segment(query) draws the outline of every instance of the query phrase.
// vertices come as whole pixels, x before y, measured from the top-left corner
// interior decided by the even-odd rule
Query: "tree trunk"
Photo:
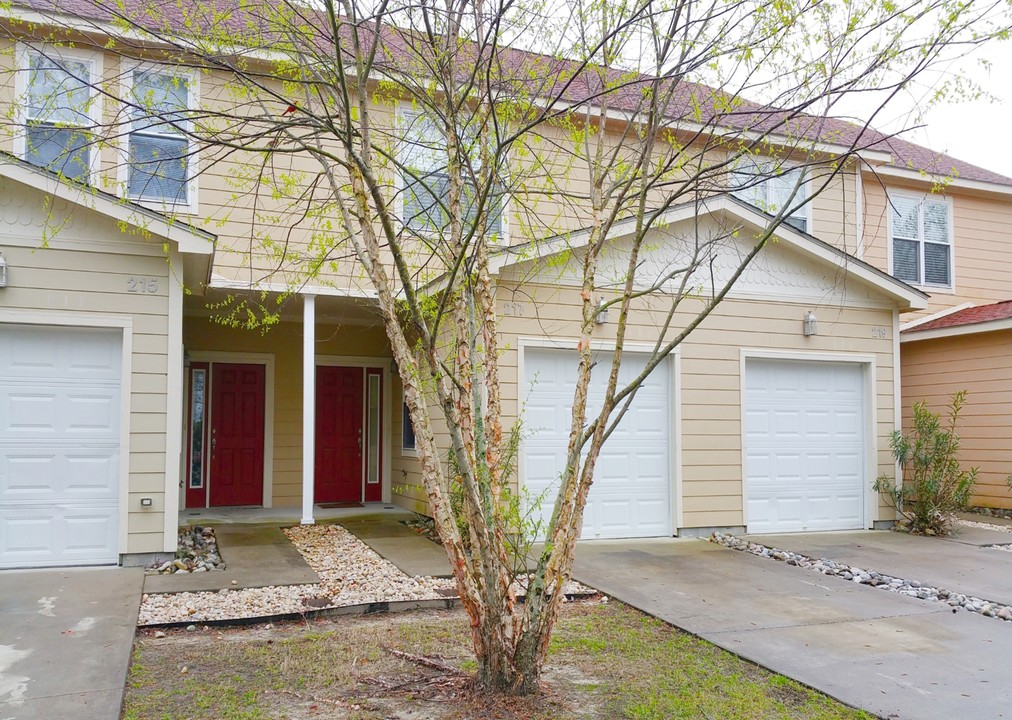
[[[532,653],[524,652],[508,641],[500,644],[487,643],[477,655],[478,667],[476,683],[479,688],[488,692],[515,695],[529,695],[540,691],[539,679],[541,675],[542,665]]]

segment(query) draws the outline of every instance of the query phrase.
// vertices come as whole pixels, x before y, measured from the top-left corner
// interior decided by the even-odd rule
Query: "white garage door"
[[[750,533],[856,529],[864,527],[865,467],[864,372],[861,364],[747,359],[745,373],[745,420],[747,528]]]
[[[671,535],[669,484],[670,392],[668,365],[662,364],[648,378],[638,393],[630,410],[602,448],[584,517],[583,538],[623,538]],[[524,357],[525,364],[523,393],[525,429],[523,466],[525,489],[534,496],[544,496],[539,510],[546,526],[551,516],[566,456],[578,359],[573,351],[526,349]],[[601,353],[592,378],[589,418],[599,409],[610,368],[610,354]],[[621,380],[626,382],[639,374],[646,365],[641,356],[626,353],[620,372]]]
[[[120,446],[121,331],[0,324],[0,568],[117,563],[117,531]]]

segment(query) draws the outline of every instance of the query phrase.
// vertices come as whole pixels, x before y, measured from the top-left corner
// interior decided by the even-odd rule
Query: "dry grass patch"
[[[567,605],[552,644],[542,695],[522,700],[491,696],[474,691],[471,678],[476,664],[468,649],[467,620],[463,612],[428,612],[346,617],[309,622],[235,629],[202,628],[196,632],[175,631],[156,639],[152,630],[138,634],[127,690],[124,715],[125,720],[173,720],[205,718],[232,720],[340,718],[350,720],[463,720],[473,718],[497,720],[601,719],[625,718],[657,720],[688,718],[703,720],[827,719],[870,720],[868,716],[618,603],[587,603]]]

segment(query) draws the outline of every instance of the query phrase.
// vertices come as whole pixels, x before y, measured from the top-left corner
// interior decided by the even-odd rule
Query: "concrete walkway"
[[[215,524],[214,529],[219,551],[226,564],[226,570],[200,573],[176,573],[164,575],[146,575],[144,581],[144,591],[148,593],[163,593],[209,591],[287,585],[316,584],[320,578],[308,565],[277,524]]]
[[[143,576],[140,568],[80,568],[45,570],[6,570],[0,574],[0,606],[3,614],[0,623],[0,720],[119,720],[125,683],[136,626]]]
[[[651,541],[600,541],[578,545],[574,577],[614,597],[766,667],[818,689],[846,703],[892,720],[1012,719],[1012,685],[1006,677],[1012,662],[1012,624],[963,612],[953,613],[948,607],[878,590],[697,540],[664,539]],[[952,553],[957,544],[884,532],[795,535],[780,546],[794,551],[818,547],[822,556],[845,558],[861,550],[862,568],[912,577],[935,556],[947,579],[960,580],[960,585],[999,592],[1001,584],[988,584],[981,574],[1007,578],[1012,572],[1012,554],[969,548],[966,556]],[[948,565],[987,552],[972,574]],[[950,589],[967,593],[967,588],[937,580]]]
[[[449,577],[452,573],[446,553],[443,548],[404,524],[404,520],[410,519],[412,514],[404,511],[397,513],[390,512],[365,514],[343,518],[337,521],[346,529],[368,545],[381,556],[391,562],[403,572],[412,577],[419,576]]]

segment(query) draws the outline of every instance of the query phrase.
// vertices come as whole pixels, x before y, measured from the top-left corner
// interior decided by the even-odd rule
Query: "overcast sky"
[[[995,102],[981,101],[966,101],[936,106],[928,111],[923,128],[902,136],[909,140],[1004,175],[1012,177],[1012,97],[1012,43],[1004,42],[990,45],[977,55],[962,61],[963,71],[998,98]],[[903,125],[903,118],[894,113],[890,120],[896,127],[889,127],[890,122],[875,123],[879,130],[890,131]],[[989,72],[981,68],[978,61],[981,56],[993,63]],[[903,103],[912,109],[920,99],[909,95]]]

